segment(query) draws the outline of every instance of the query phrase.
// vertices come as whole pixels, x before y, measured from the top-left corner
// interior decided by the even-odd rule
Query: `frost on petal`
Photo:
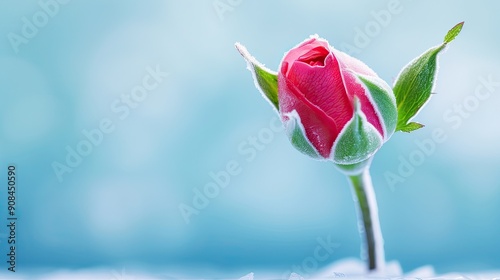
[[[299,61],[307,64],[313,66],[325,66],[325,60],[326,58],[330,53],[328,49],[321,46],[322,47],[316,47],[312,49],[308,52],[299,57],[297,61]]]
[[[323,158],[329,158],[331,149],[336,138],[339,134],[340,130],[334,120],[326,115],[320,108],[310,103],[296,87],[281,76],[279,75],[278,80],[280,93],[279,97],[280,109],[280,113],[284,123],[288,120],[286,115],[294,111],[300,116],[300,121],[304,129],[306,138]]]
[[[291,66],[286,78],[289,82],[294,85],[307,100],[315,106],[319,107],[328,117],[335,121],[336,125],[340,128],[344,127],[351,117],[353,113],[353,109],[350,101],[335,57],[330,53],[325,57],[324,66],[317,65],[313,66],[303,62],[297,61]]]
[[[354,72],[347,70],[343,70],[342,73],[344,79],[344,83],[349,95],[351,100],[358,99],[360,103],[360,109],[363,113],[369,123],[373,125],[380,134],[380,135],[384,136],[384,130],[381,123],[380,117],[375,108],[370,96],[370,92],[368,90],[358,78]]]
[[[378,76],[371,68],[361,61],[341,51],[337,50],[332,47],[332,51],[337,58],[340,62],[340,66],[344,69],[348,69],[356,73],[365,75],[369,76],[378,77]]]
[[[293,62],[297,61],[300,57],[314,49],[323,48],[327,50],[329,49],[329,45],[326,40],[315,37],[311,37],[296,46],[286,53],[282,61],[282,65],[286,64],[288,67],[279,67],[284,70],[283,74],[285,74],[289,71],[288,66],[291,66],[292,66]]]

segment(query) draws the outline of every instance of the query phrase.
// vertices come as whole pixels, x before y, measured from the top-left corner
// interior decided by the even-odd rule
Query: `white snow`
[[[96,269],[69,271],[71,270],[62,270],[54,272],[45,272],[38,275],[30,274],[25,274],[21,272],[11,273],[0,272],[0,279],[25,280],[51,280],[58,279],[71,280],[75,279],[112,280],[138,280],[187,279],[219,279],[252,280],[256,279],[271,280],[285,279],[277,272],[267,271],[255,272],[242,272],[238,278],[233,271],[230,275],[228,272],[213,270],[190,268],[191,273],[186,270],[182,271],[173,271],[166,269],[163,271],[152,272],[130,271],[125,268],[119,271],[113,269],[98,268]],[[356,280],[366,279],[381,280],[467,280],[500,280],[500,271],[492,271],[461,274],[463,273],[451,273],[439,275],[435,274],[433,267],[429,265],[421,267],[404,274],[398,261],[391,261],[386,264],[384,274],[378,273],[366,273],[366,266],[364,262],[358,259],[349,258],[340,260],[308,277],[293,273],[287,278],[290,280],[325,279]],[[200,272],[206,273],[204,277],[200,277]],[[192,276],[194,272],[197,276]]]

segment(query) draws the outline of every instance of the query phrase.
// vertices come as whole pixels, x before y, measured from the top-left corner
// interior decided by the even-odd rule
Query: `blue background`
[[[58,11],[24,43],[14,48],[8,34],[22,35],[23,16],[31,22],[46,1],[0,1],[0,180],[5,183],[7,166],[14,163],[18,170],[18,266],[19,270],[103,267],[169,267],[184,270],[204,267],[223,271],[252,270],[286,271],[312,254],[318,239],[330,236],[339,246],[320,267],[344,258],[360,256],[354,205],[347,180],[332,164],[311,160],[293,149],[283,132],[268,132],[275,113],[260,95],[233,44],[238,41],[270,69],[277,69],[284,52],[316,32],[340,50],[356,45],[360,33],[370,34],[354,53],[391,85],[402,67],[425,50],[440,43],[447,30],[460,21],[467,22],[461,34],[441,56],[436,94],[416,119],[427,127],[411,134],[398,133],[376,154],[372,169],[388,260],[398,260],[406,271],[431,263],[438,272],[500,269],[500,175],[499,86],[493,87],[488,98],[474,103],[474,92],[484,78],[500,81],[499,3],[494,1],[472,2],[399,0],[399,13],[392,13],[386,24],[377,23],[375,14],[388,9],[388,1],[221,1],[232,8],[217,12],[212,1],[72,1],[58,5]],[[81,130],[96,130],[104,117],[113,121],[114,129],[59,182],[53,168],[53,162],[65,163],[66,149],[86,140]],[[185,220],[179,211],[180,204],[192,205],[195,189],[203,191],[204,186],[213,181],[209,173],[224,171],[229,161],[236,161],[241,169],[207,206]],[[123,94],[128,95],[148,74],[148,66],[170,74],[123,120],[110,107]],[[415,142],[430,139],[435,129],[442,129],[447,137],[400,182],[391,186],[386,177],[389,171],[397,175],[400,164],[419,148]],[[238,147],[250,148],[249,138],[265,135],[267,143],[251,157]],[[0,218],[5,221],[6,187],[0,191]],[[467,114],[460,117],[453,107],[469,102]],[[1,228],[0,252],[6,253],[5,227]],[[447,120],[444,115],[454,116],[454,121]]]

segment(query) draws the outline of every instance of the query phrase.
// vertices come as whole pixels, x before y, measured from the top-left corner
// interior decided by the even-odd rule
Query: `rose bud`
[[[362,62],[330,46],[326,40],[314,36],[288,51],[281,62],[277,72],[273,72],[253,58],[243,46],[237,43],[236,47],[248,63],[248,68],[252,73],[256,86],[277,111],[285,127],[291,143],[303,153],[320,160],[331,160],[348,178],[352,188],[353,198],[357,205],[358,223],[359,232],[363,240],[362,249],[362,256],[366,261],[368,270],[377,274],[385,274],[385,262],[384,243],[379,220],[377,203],[369,169],[374,154],[392,135],[395,131],[412,132],[425,126],[412,120],[429,100],[436,79],[438,54],[461,33],[464,21],[449,30],[441,44],[428,50],[405,66],[398,75],[393,90],[372,70]]]
[[[352,165],[368,160],[395,131],[397,119],[397,110],[395,97],[389,85],[364,63],[330,46],[326,40],[316,37],[312,37],[286,53],[280,65],[278,73],[271,71],[255,60],[242,45],[237,44],[238,49],[248,62],[249,68],[253,74],[257,87],[278,111],[291,143],[300,151],[316,159],[331,160],[338,165]]]

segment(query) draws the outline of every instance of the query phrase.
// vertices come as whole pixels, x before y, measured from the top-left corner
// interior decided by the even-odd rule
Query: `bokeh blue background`
[[[329,163],[313,161],[292,148],[283,132],[273,132],[268,143],[251,159],[238,148],[269,127],[276,114],[261,97],[233,44],[241,41],[253,55],[272,69],[277,68],[284,52],[312,34],[319,34],[340,50],[348,44],[355,46],[357,28],[363,30],[375,20],[372,12],[387,10],[389,1],[218,1],[231,8],[218,13],[212,1],[70,1],[59,6],[57,13],[16,51],[9,40],[9,33],[21,34],[24,19],[44,10],[37,1],[0,1],[0,182],[5,182],[7,165],[16,164],[18,171],[18,266],[20,270],[103,267],[132,268],[142,266],[190,270],[202,267],[225,271],[254,270],[286,271],[312,254],[318,239],[330,236],[340,246],[320,266],[348,257],[360,257],[354,205],[346,178]],[[499,2],[493,1],[472,2],[399,0],[399,13],[395,14],[354,53],[391,84],[404,65],[430,47],[440,43],[447,30],[460,21],[466,22],[463,32],[440,57],[440,71],[434,97],[416,119],[427,127],[411,134],[397,133],[376,155],[372,169],[388,260],[398,260],[406,271],[431,263],[438,272],[500,269],[500,176],[499,85],[492,88],[489,98],[480,101],[467,116],[460,117],[461,124],[447,121],[442,114],[471,99],[482,78],[500,81]],[[103,118],[111,119],[115,127],[60,183],[51,164],[65,161],[67,146],[74,147],[85,138],[81,130],[96,129]],[[195,190],[213,181],[209,173],[222,171],[234,159],[242,170],[206,207],[190,217],[188,225],[178,209],[181,204],[191,205]],[[170,73],[123,121],[110,109],[112,103],[141,83],[149,66]],[[402,182],[391,186],[383,174],[396,173],[402,160],[418,149],[415,140],[429,139],[435,129],[443,129],[448,137]],[[5,222],[6,184],[2,183],[0,219]],[[0,253],[6,253],[5,226],[0,227]]]

